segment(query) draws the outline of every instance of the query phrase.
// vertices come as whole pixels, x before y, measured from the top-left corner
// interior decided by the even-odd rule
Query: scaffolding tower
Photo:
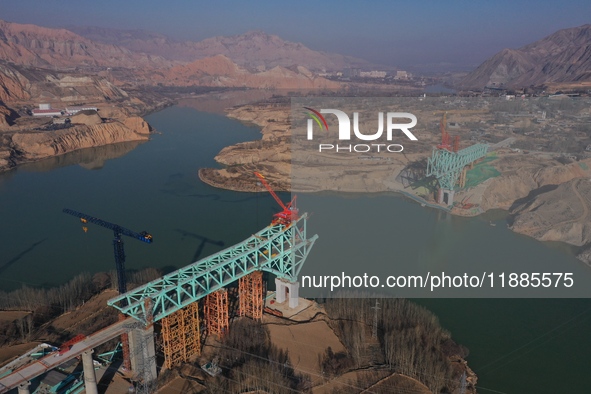
[[[207,295],[205,300],[204,311],[205,319],[207,326],[208,335],[214,334],[220,339],[226,334],[229,328],[228,295],[227,289],[223,288]]]
[[[201,353],[200,332],[198,302],[194,302],[161,320],[162,326],[163,351],[165,356],[164,365],[168,370],[182,362],[188,362],[191,357]]]
[[[263,275],[261,271],[256,271],[239,279],[239,312],[240,316],[247,316],[256,320],[261,320],[263,315]]]

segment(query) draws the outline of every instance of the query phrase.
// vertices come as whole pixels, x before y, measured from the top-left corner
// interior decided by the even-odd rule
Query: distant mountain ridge
[[[288,68],[280,66],[258,72],[252,72],[238,65],[230,59],[223,55],[217,55],[194,61],[188,64],[178,65],[163,71],[149,76],[152,82],[176,86],[190,86],[194,85],[218,87],[238,87],[272,89],[338,89],[341,84],[317,76],[302,66],[297,66]]]
[[[139,30],[126,30],[91,27],[70,26],[69,30],[94,41],[106,44],[116,44],[132,51],[138,51],[172,60],[187,62],[192,62],[196,60],[219,55],[223,55],[230,59],[237,64],[250,70],[262,71],[278,66],[287,67],[299,65],[316,72],[325,70],[330,71],[340,71],[348,67],[371,67],[370,63],[364,60],[353,57],[313,50],[300,43],[286,41],[275,35],[271,35],[261,31],[250,31],[240,35],[211,37],[198,42],[185,41],[181,42],[160,34]]]
[[[467,88],[482,88],[486,86],[525,87],[532,85],[540,85],[553,82],[591,82],[591,23],[578,27],[560,30],[540,40],[517,49],[504,49],[487,60],[462,80],[460,86]]]
[[[122,42],[127,45],[154,45],[164,50],[177,50],[187,46],[200,53],[200,58],[190,62],[166,59],[159,55],[146,53],[113,44],[95,41],[65,29],[47,28],[29,24],[18,24],[0,20],[0,102],[8,103],[44,97],[61,101],[87,100],[91,98],[102,100],[119,98],[125,95],[125,91],[118,91],[116,86],[125,87],[134,84],[173,86],[199,86],[277,89],[339,89],[341,84],[320,77],[298,62],[310,62],[318,65],[326,61],[327,57],[323,54],[309,50],[300,44],[286,43],[278,37],[255,32],[227,41],[223,38],[217,38],[201,43],[176,43],[161,35],[140,31],[126,31]],[[289,67],[279,65],[249,68],[239,64],[218,51],[236,54],[254,52],[253,56],[242,61],[248,62],[276,56],[276,63],[289,62]],[[98,28],[91,31],[106,41],[119,39],[121,33],[117,32],[109,36],[103,36],[103,30]],[[283,53],[277,48],[286,44]]]
[[[104,66],[133,68],[138,67],[165,67],[172,64],[161,57],[131,51],[116,45],[97,43],[65,29],[46,28],[30,24],[21,24],[8,22],[0,20],[0,59],[17,64],[30,65],[42,67],[49,67]]]

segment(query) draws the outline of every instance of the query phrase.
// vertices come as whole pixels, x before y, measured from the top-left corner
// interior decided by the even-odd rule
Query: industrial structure
[[[125,260],[124,243],[122,237],[124,235],[141,241],[147,243],[153,243],[153,236],[145,231],[138,233],[123,227],[86,214],[69,209],[63,209],[63,212],[79,218],[83,224],[92,223],[112,230],[114,234],[113,244],[115,261],[118,283],[118,292],[122,294],[127,292],[127,281],[125,269]],[[121,338],[123,350],[124,365],[127,369],[131,369],[128,338],[127,333],[123,333]],[[87,228],[83,227],[86,233]]]
[[[122,237],[124,235],[141,241],[147,243],[153,243],[153,236],[145,231],[139,233],[125,228],[119,225],[111,223],[89,215],[69,209],[63,209],[63,212],[79,218],[83,224],[92,223],[109,229],[114,232],[113,247],[114,245],[114,255],[118,280],[118,290],[121,294],[127,292],[127,285],[125,271],[125,260],[124,243]],[[84,227],[85,232],[88,230]]]
[[[467,169],[472,166],[474,162],[484,157],[488,151],[488,145],[479,143],[463,149],[459,150],[459,143],[460,139],[458,135],[454,137],[453,142],[446,128],[447,122],[445,112],[440,123],[441,137],[441,143],[434,149],[430,158],[428,158],[426,175],[435,177],[438,181],[437,202],[440,204],[453,205],[454,194],[456,187],[461,188],[465,188],[466,174]]]
[[[0,374],[0,394],[18,387],[19,394],[30,394],[29,386],[31,380],[52,370],[63,363],[81,355],[83,363],[84,386],[87,393],[92,394],[99,393],[92,358],[93,348],[123,334],[128,334],[130,362],[136,384],[136,393],[152,393],[156,377],[156,354],[153,324],[160,321],[165,368],[171,368],[201,353],[202,335],[214,335],[220,338],[227,334],[229,327],[229,296],[226,286],[238,280],[239,315],[261,320],[264,308],[264,296],[263,271],[273,274],[275,278],[277,304],[287,302],[290,308],[297,308],[299,284],[297,278],[317,236],[307,237],[307,214],[299,215],[294,199],[286,205],[279,198],[262,175],[256,173],[258,178],[284,210],[275,215],[271,224],[242,242],[130,291],[126,291],[124,264],[125,258],[121,236],[125,235],[148,243],[152,243],[152,236],[146,232],[138,233],[80,212],[64,209],[64,212],[80,218],[83,223],[93,223],[113,230],[115,237],[113,241],[119,279],[120,294],[107,302],[128,317],[89,336],[78,336],[65,345],[34,362]],[[203,313],[203,325],[199,313]]]
[[[254,172],[254,175],[258,178],[261,183],[268,191],[282,209],[282,211],[273,215],[274,218],[272,223],[275,224],[279,223],[286,225],[298,219],[298,211],[296,207],[296,202],[297,196],[294,195],[291,201],[287,205],[279,198],[275,192],[271,187],[264,176],[258,172]]]

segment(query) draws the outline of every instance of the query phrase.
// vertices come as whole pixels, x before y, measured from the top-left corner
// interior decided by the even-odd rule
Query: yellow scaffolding
[[[224,288],[221,289],[207,295],[205,300],[204,313],[208,331],[208,335],[212,334],[217,336],[219,340],[226,334],[229,328],[228,296],[228,291]]]
[[[253,319],[258,320],[262,319],[263,313],[263,276],[261,271],[256,271],[239,279],[239,312],[240,316],[247,316]]]
[[[183,362],[188,362],[191,357],[201,353],[200,330],[198,306],[198,302],[194,302],[161,320],[162,326],[163,349],[165,357],[164,367],[169,369]]]

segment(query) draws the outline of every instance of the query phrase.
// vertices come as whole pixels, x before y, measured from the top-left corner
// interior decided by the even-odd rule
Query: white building
[[[89,110],[98,111],[97,107],[91,106],[75,106],[71,107],[66,107],[65,112],[68,115],[73,115],[81,111]]]
[[[61,116],[62,114],[62,110],[54,109],[52,109],[50,104],[39,104],[39,108],[37,109],[33,109],[32,112],[33,116],[46,116],[50,117],[57,116]]]
[[[375,71],[368,71],[370,72],[363,71],[359,73],[360,78],[361,77],[372,78],[385,78],[386,76],[386,72],[384,71],[377,71],[373,70]]]
[[[405,80],[410,78],[412,76],[406,71],[405,71],[399,70],[401,71],[397,71],[395,76],[394,79],[399,80]]]

